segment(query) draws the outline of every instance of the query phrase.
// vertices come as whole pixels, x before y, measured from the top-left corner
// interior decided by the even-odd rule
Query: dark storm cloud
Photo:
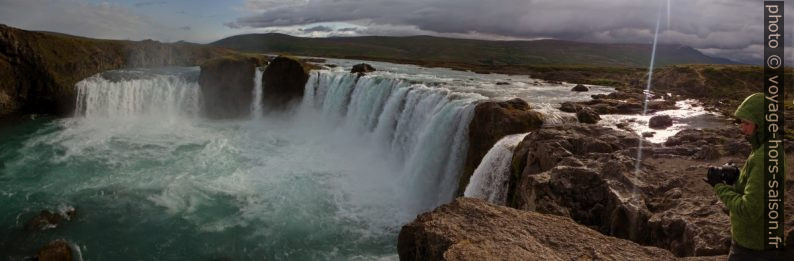
[[[428,33],[470,35],[480,34],[520,38],[553,38],[570,40],[613,43],[617,42],[646,43],[651,42],[657,19],[661,13],[660,43],[685,44],[703,50],[710,50],[713,55],[746,61],[760,59],[761,53],[746,53],[755,45],[762,44],[762,2],[746,0],[670,0],[670,18],[667,17],[667,1],[610,0],[606,1],[512,0],[485,1],[479,0],[315,0],[307,1],[247,0],[246,6],[255,10],[255,14],[242,17],[226,25],[235,28],[262,28],[330,22],[355,21],[365,26],[376,26],[382,29],[392,27],[400,28],[399,34],[407,34],[413,30],[417,34]],[[742,54],[731,58],[731,49]],[[789,33],[793,27],[787,26]],[[389,34],[388,30],[379,32]]]

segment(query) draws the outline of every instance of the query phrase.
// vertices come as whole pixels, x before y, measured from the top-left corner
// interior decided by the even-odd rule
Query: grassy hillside
[[[276,53],[287,53],[295,55],[378,60],[459,63],[475,65],[583,65],[621,67],[647,67],[650,59],[651,46],[647,44],[600,44],[553,40],[523,41],[492,41],[446,38],[426,36],[394,37],[371,36],[365,37],[304,38],[272,33],[270,34],[252,34],[232,36],[210,44],[242,51]],[[657,65],[661,66],[675,64],[732,64],[729,60],[709,57],[692,48],[678,45],[660,45],[657,49]]]

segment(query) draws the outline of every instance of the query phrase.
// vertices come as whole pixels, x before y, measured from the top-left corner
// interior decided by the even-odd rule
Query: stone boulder
[[[563,102],[561,105],[561,107],[559,109],[564,112],[575,113],[582,109],[583,107],[583,106],[573,102]]]
[[[505,136],[513,134],[525,133],[539,128],[544,124],[543,115],[539,112],[532,110],[529,104],[521,99],[517,98],[511,100],[499,102],[495,101],[487,101],[477,104],[474,110],[474,115],[469,126],[469,147],[466,160],[464,166],[464,171],[460,178],[458,190],[458,194],[462,193],[474,171],[490,148],[499,140]]]
[[[69,261],[73,260],[73,252],[71,248],[68,243],[64,240],[56,240],[50,242],[39,250],[37,254],[37,260],[42,261]]]
[[[478,199],[459,198],[449,204],[443,205],[430,212],[422,214],[414,221],[406,225],[401,229],[398,240],[398,252],[401,260],[585,260],[673,260],[676,258],[669,252],[660,248],[642,246],[630,241],[607,236],[574,222],[568,218],[528,211],[523,211],[501,206],[497,206]]]
[[[702,256],[727,254],[730,245],[729,220],[713,191],[702,179],[706,168],[713,164],[693,156],[697,151],[683,145],[667,146],[645,143],[643,162],[637,170],[636,165],[638,137],[619,131],[595,125],[568,124],[545,127],[527,135],[514,151],[508,185],[508,206],[520,209],[568,217],[578,223],[594,229],[604,234],[631,240],[640,244],[661,247],[669,250],[677,256]],[[680,140],[699,136],[693,133],[686,133],[672,140]],[[656,154],[664,154],[670,157],[659,158]]]
[[[615,92],[608,94],[601,94],[591,95],[592,100],[574,103],[581,106],[590,107],[600,114],[621,114],[625,115],[630,114],[641,114],[643,110],[645,96],[637,93],[619,92]],[[669,110],[677,108],[674,100],[653,100],[648,102],[648,113],[651,113],[662,110]]]
[[[72,219],[76,216],[76,212],[73,207],[69,207],[57,212],[53,212],[48,210],[43,210],[37,215],[30,219],[26,224],[24,229],[31,231],[38,231],[50,229],[55,228]]]
[[[600,116],[592,109],[587,107],[580,109],[576,114],[577,120],[581,123],[594,124],[601,120]]]
[[[367,73],[376,71],[376,69],[370,65],[365,63],[361,63],[353,66],[351,70],[351,73],[355,73],[359,75],[357,76],[362,76],[366,74]]]
[[[214,119],[225,119],[246,117],[249,115],[252,102],[252,92],[254,85],[254,77],[255,69],[259,64],[258,60],[239,57],[224,57],[207,61],[201,65],[201,72],[199,78],[199,84],[201,88],[202,99],[204,103],[203,109],[203,113],[206,117]]]
[[[306,83],[309,77],[308,73],[309,69],[296,59],[283,56],[279,56],[272,60],[265,70],[263,77],[264,100],[263,104],[270,109],[284,109],[294,101],[299,100],[303,97]]]
[[[571,89],[571,91],[576,92],[585,92],[589,91],[589,88],[581,84],[577,84],[576,86]]]
[[[657,115],[652,117],[651,117],[649,121],[649,127],[655,129],[665,129],[673,125],[673,118],[667,115]]]

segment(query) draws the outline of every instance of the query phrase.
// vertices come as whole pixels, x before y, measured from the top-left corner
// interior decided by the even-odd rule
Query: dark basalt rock
[[[474,111],[474,115],[469,126],[469,147],[466,160],[464,166],[464,171],[460,178],[458,186],[458,194],[462,193],[468,183],[470,177],[489,149],[500,139],[508,135],[528,132],[540,128],[543,124],[543,117],[541,113],[531,109],[530,105],[521,99],[517,98],[511,100],[499,102],[493,101],[488,101],[477,104]]]
[[[414,221],[402,227],[398,239],[398,252],[401,260],[578,260],[671,260],[676,258],[668,251],[653,247],[642,246],[633,242],[603,235],[591,229],[573,222],[567,218],[530,211],[523,211],[501,206],[494,205],[478,199],[459,198],[449,204],[443,205],[430,212],[422,214]]]
[[[268,94],[264,96],[264,104],[266,108],[280,110],[286,108],[290,103],[303,97],[306,83],[309,78],[308,69],[299,61],[290,57],[280,56],[272,60],[265,70],[263,77],[263,85],[264,93]]]
[[[645,159],[639,171],[635,168],[638,138],[623,132],[599,126],[574,124],[545,127],[528,135],[515,149],[508,186],[508,205],[515,208],[568,217],[578,223],[595,229],[604,234],[631,240],[638,243],[667,249],[677,256],[726,255],[730,246],[729,220],[709,186],[703,182],[700,174],[682,174],[682,168],[691,167],[699,162],[703,165],[687,171],[692,172],[705,171],[709,163],[701,160],[716,158],[723,147],[715,146],[714,151],[700,152],[700,140],[725,140],[730,138],[720,135],[725,131],[686,131],[668,140],[671,146],[646,143],[644,150]],[[648,163],[645,161],[661,161],[655,155],[671,157],[672,163]],[[678,192],[670,191],[680,187]]]
[[[60,212],[52,212],[48,210],[43,210],[37,215],[30,219],[25,225],[25,229],[29,231],[38,231],[50,229],[55,228],[61,225],[65,222],[70,220],[74,218],[76,214],[75,208],[70,207]]]
[[[73,260],[73,252],[71,248],[68,243],[64,240],[56,240],[52,241],[40,249],[37,254],[37,261],[69,261]]]
[[[600,117],[593,109],[589,108],[583,108],[576,113],[577,120],[581,123],[594,124],[598,122],[601,118]]]
[[[208,61],[201,65],[201,73],[199,77],[199,83],[201,90],[204,110],[203,115],[212,119],[226,119],[246,117],[249,115],[252,101],[252,92],[254,85],[254,77],[255,69],[258,64],[257,60],[253,59],[230,57],[225,57]]]
[[[561,105],[560,110],[564,112],[576,113],[577,112],[583,108],[583,106],[573,102],[563,102]]]
[[[571,91],[576,92],[585,92],[589,91],[589,88],[581,84],[577,84],[576,86],[571,89]]]
[[[360,63],[362,64],[357,64],[352,67],[351,72],[351,73],[355,73],[361,76],[365,75],[367,73],[376,71],[376,69],[370,65],[365,63]]]
[[[649,123],[649,127],[655,129],[665,129],[673,125],[673,120],[670,116],[666,115],[658,115],[650,118]]]

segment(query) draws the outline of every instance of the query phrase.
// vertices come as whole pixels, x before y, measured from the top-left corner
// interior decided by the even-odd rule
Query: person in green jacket
[[[740,171],[739,176],[734,185],[729,185],[720,181],[708,180],[718,197],[729,210],[731,225],[731,233],[733,242],[729,256],[729,260],[782,260],[783,254],[779,251],[764,251],[764,246],[767,235],[764,235],[765,191],[764,151],[765,133],[763,129],[764,123],[764,94],[756,93],[746,98],[734,113],[735,117],[741,121],[740,125],[741,131],[747,138],[752,146],[752,150],[746,162]],[[782,232],[779,237],[784,238]]]

